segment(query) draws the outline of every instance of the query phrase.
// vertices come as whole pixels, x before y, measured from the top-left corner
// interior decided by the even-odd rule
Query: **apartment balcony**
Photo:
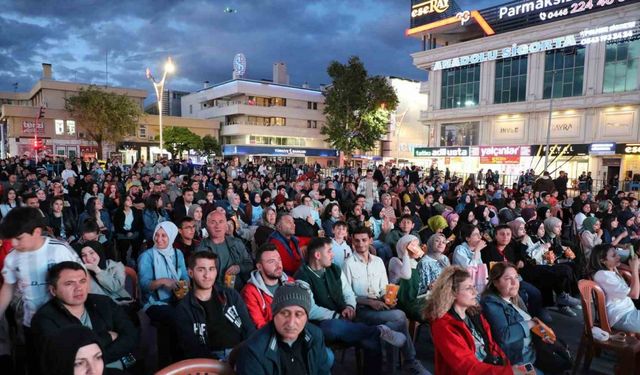
[[[221,136],[250,135],[262,135],[288,137],[295,137],[314,138],[321,137],[320,128],[295,127],[293,126],[280,126],[276,125],[270,126],[241,123],[237,124],[223,124],[221,127]]]
[[[235,115],[243,115],[265,117],[278,117],[306,119],[320,121],[325,119],[321,110],[310,110],[305,107],[279,106],[264,106],[252,104],[247,101],[231,101],[226,103],[217,105],[213,107],[206,107],[199,111],[198,118],[216,118]]]

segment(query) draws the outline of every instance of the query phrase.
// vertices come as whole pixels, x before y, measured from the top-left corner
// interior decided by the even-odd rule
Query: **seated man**
[[[388,283],[387,272],[382,259],[370,253],[369,248],[372,243],[372,233],[367,227],[360,227],[352,235],[352,244],[355,252],[345,263],[344,273],[347,281],[356,295],[357,304],[356,315],[357,320],[367,324],[376,325],[383,324],[397,332],[402,333],[405,337],[409,337],[406,316],[404,312],[391,306],[386,305],[382,299],[386,292],[386,287]],[[412,374],[430,374],[416,358],[416,353],[412,340],[407,340],[401,349],[405,363]]]
[[[292,374],[327,375],[331,373],[331,361],[320,329],[312,324],[307,324],[309,312],[311,308],[311,296],[306,286],[295,283],[286,283],[276,290],[272,301],[273,321],[261,328],[240,346],[236,358],[236,375],[261,375]]]
[[[37,343],[43,343],[48,336],[53,334],[59,329],[72,325],[82,325],[91,329],[98,337],[102,348],[105,365],[112,368],[123,369],[134,364],[131,354],[138,344],[138,331],[123,309],[107,296],[92,294],[88,294],[90,284],[87,272],[81,264],[69,261],[64,261],[53,266],[49,269],[47,280],[50,292],[53,298],[39,309],[33,318],[31,327]],[[42,368],[43,373],[47,373],[47,368]]]
[[[223,360],[227,358],[232,349],[250,336],[255,330],[244,303],[239,294],[233,289],[215,285],[217,275],[216,262],[217,258],[215,254],[208,252],[195,252],[188,260],[188,272],[191,279],[193,288],[180,302],[176,309],[176,315],[178,340],[184,355],[188,358],[213,358]]]
[[[393,229],[389,232],[385,234],[381,234],[380,239],[389,245],[391,249],[395,249],[398,241],[400,238],[408,234],[410,234],[420,238],[420,236],[418,232],[414,230],[415,222],[414,224],[413,217],[409,214],[405,214],[399,219],[398,227]]]
[[[251,319],[257,328],[261,328],[272,320],[272,314],[271,305],[274,293],[282,284],[288,281],[293,283],[293,278],[286,275],[283,271],[283,267],[279,252],[274,244],[268,243],[264,243],[258,250],[256,254],[256,270],[252,271],[250,279],[242,290],[242,297],[248,309]]]
[[[178,249],[182,251],[185,258],[188,260],[191,254],[195,252],[201,242],[195,238],[195,234],[196,228],[194,219],[188,216],[184,216],[178,223],[178,230],[179,234],[173,244],[174,248]]]
[[[296,226],[293,217],[288,214],[282,214],[277,218],[276,227],[276,231],[272,233],[269,239],[269,242],[275,245],[278,250],[283,263],[283,267],[284,271],[290,274],[294,274],[300,266],[302,262],[303,256],[298,239],[295,235]]]
[[[364,372],[368,374],[380,374],[382,369],[382,358],[380,338],[399,348],[405,344],[406,338],[402,333],[395,332],[383,324],[371,325],[353,321],[356,317],[356,298],[339,267],[333,263],[333,253],[330,238],[315,238],[309,243],[306,256],[307,264],[302,266],[295,275],[295,279],[307,282],[310,286],[313,300],[317,308],[311,310],[309,318],[320,327],[327,341],[342,342],[351,345],[357,345],[365,349]]]

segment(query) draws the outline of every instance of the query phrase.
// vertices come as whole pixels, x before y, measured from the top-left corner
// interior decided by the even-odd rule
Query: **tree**
[[[81,88],[77,95],[65,99],[65,108],[69,113],[84,130],[88,139],[97,143],[98,149],[98,158],[102,158],[104,142],[110,142],[115,143],[119,142],[126,136],[136,131],[142,111],[139,105],[125,95],[121,95],[103,90],[91,84],[88,88]]]
[[[398,103],[398,99],[394,89],[384,77],[378,76],[369,77],[364,65],[357,56],[351,56],[346,65],[336,61],[331,62],[327,71],[333,82],[324,92],[325,104],[326,125],[321,129],[321,134],[328,137],[324,140],[343,153],[350,157],[356,149],[365,152],[371,150],[387,131],[389,112],[396,110]]]
[[[184,127],[169,127],[163,132],[164,140],[164,147],[173,155],[178,157],[185,151],[194,150],[198,150],[202,148],[202,139],[196,134],[189,129]]]
[[[209,155],[221,156],[221,146],[218,140],[214,137],[210,135],[205,135],[202,139],[202,146],[200,150],[200,154],[204,156],[204,155],[211,156]]]

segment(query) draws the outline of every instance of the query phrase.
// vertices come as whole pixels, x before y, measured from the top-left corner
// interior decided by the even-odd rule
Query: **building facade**
[[[640,0],[608,0],[565,2],[517,1],[481,10],[461,9],[451,0],[413,1],[410,15],[411,23],[406,35],[421,38],[423,50],[412,55],[415,66],[428,72],[428,81],[422,83],[421,92],[428,94],[428,108],[419,116],[430,135],[429,146],[415,150],[416,156],[423,158],[425,164],[435,163],[462,172],[473,172],[481,169],[497,169],[505,174],[518,174],[522,169],[533,168],[539,173],[545,168],[546,144],[550,144],[547,171],[566,170],[573,179],[584,171],[591,171],[594,178],[605,180],[617,175],[622,179],[640,171],[640,66]]]
[[[288,77],[282,63],[274,64],[274,81],[258,81],[242,78],[237,78],[208,87],[182,97],[182,116],[203,119],[211,119],[221,122],[220,138],[223,144],[223,155],[228,156],[239,156],[243,158],[264,157],[274,157],[293,158],[299,161],[318,162],[324,165],[334,165],[339,154],[324,142],[324,136],[319,133],[325,122],[324,111],[324,98],[321,91],[303,87],[296,87],[288,84]]]

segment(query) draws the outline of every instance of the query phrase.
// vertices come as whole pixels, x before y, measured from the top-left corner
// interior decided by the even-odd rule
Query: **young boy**
[[[22,297],[24,304],[24,313],[22,322],[26,339],[27,353],[34,353],[35,349],[30,330],[31,320],[37,309],[43,305],[51,298],[46,281],[48,269],[58,263],[65,261],[73,261],[82,263],[76,253],[64,242],[41,235],[46,224],[38,208],[20,207],[11,210],[0,224],[0,236],[5,239],[11,239],[13,250],[6,257],[2,271],[4,282],[0,291],[0,317],[3,316],[17,289]],[[33,367],[38,368],[37,364]]]
[[[344,261],[350,257],[352,253],[352,249],[346,241],[346,239],[348,232],[348,224],[343,221],[338,221],[333,224],[333,232],[334,236],[332,240],[332,248],[334,255],[334,259],[333,263],[337,265],[342,269],[344,264]]]

